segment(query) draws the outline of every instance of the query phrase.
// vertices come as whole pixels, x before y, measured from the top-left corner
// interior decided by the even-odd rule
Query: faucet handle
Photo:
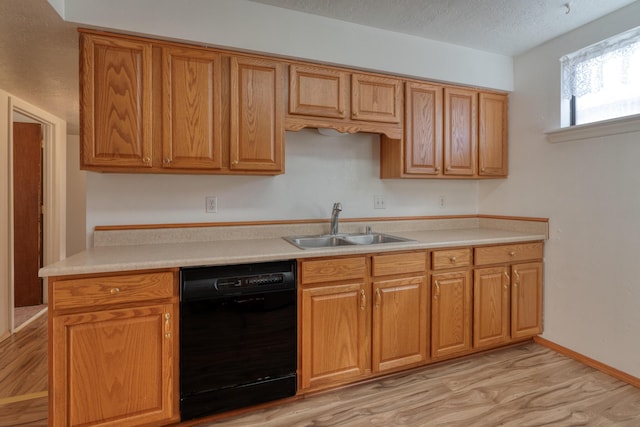
[[[339,202],[335,202],[333,205],[333,210],[336,210],[341,211],[342,209],[341,203]]]

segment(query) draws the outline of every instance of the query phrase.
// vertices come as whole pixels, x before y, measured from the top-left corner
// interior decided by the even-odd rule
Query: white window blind
[[[560,58],[562,69],[562,98],[571,102],[571,109],[575,119],[572,124],[581,124],[621,117],[640,113],[640,26]]]

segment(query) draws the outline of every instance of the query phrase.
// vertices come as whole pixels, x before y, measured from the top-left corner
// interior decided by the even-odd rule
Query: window
[[[636,114],[640,114],[640,27],[633,29],[560,58],[562,69],[562,94],[564,106],[563,111],[569,111],[568,117],[563,117],[563,126],[589,123]]]

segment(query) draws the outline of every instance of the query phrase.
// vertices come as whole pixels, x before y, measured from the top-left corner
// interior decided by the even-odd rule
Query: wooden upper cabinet
[[[402,116],[402,81],[398,79],[366,74],[352,74],[351,89],[351,118],[355,120],[389,123],[400,123]]]
[[[479,112],[478,165],[478,174],[481,176],[507,176],[507,171],[508,123],[507,124],[508,104],[508,96],[503,94],[481,93],[479,95]]]
[[[281,173],[284,169],[284,107],[285,103],[284,80],[284,63],[260,58],[235,56],[230,58],[231,97],[230,102],[231,123],[230,130],[230,169],[235,170],[260,171]]]
[[[476,172],[477,129],[477,104],[478,92],[471,90],[447,87],[444,91],[444,175],[473,176]]]
[[[293,114],[344,119],[346,115],[349,73],[337,69],[291,64],[289,75],[289,113]]]
[[[443,87],[413,82],[407,82],[405,89],[405,106],[404,173],[409,174],[416,174],[437,175],[442,171],[442,144],[443,128],[442,109]]]
[[[163,109],[162,168],[219,169],[222,165],[222,141],[221,60],[219,54],[207,50],[168,46],[162,46],[162,101]]]
[[[152,46],[150,42],[131,40],[91,34],[81,34],[80,63],[81,93],[80,105],[81,127],[81,167],[101,166],[150,168],[152,164]]]

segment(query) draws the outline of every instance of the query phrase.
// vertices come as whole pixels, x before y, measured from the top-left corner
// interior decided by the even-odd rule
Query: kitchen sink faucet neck
[[[331,217],[331,230],[329,234],[334,235],[338,234],[338,219],[339,215],[342,210],[342,207],[340,202],[336,202],[333,206]]]

